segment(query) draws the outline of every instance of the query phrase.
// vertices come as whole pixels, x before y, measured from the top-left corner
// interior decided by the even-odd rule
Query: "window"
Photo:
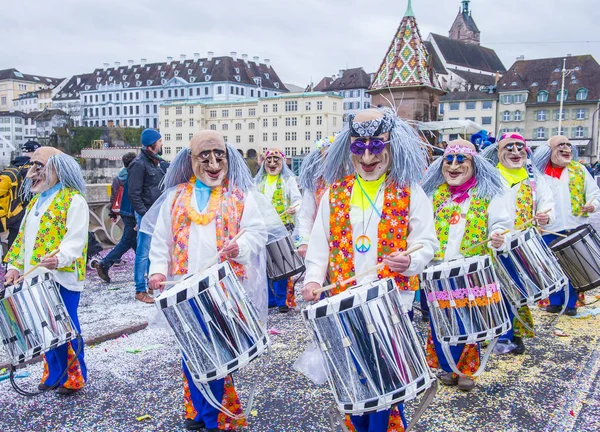
[[[222,94],[222,86],[217,86],[217,94]]]
[[[475,117],[465,117],[465,120],[467,120],[475,122]]]
[[[140,108],[138,104],[135,108],[135,112],[137,116],[138,115],[140,114]]]
[[[511,121],[511,113],[508,111],[504,111],[503,114],[503,121],[507,122],[510,121]]]
[[[272,135],[272,139],[273,141],[277,141],[278,139],[277,134],[275,131]]]
[[[518,110],[514,112],[514,121],[522,121],[522,112],[519,110]]]
[[[306,126],[310,126],[311,125],[311,121],[310,117],[306,117],[305,120],[305,124]]]
[[[209,89],[210,88],[206,87],[204,89],[204,95],[208,95],[209,93]]]
[[[291,132],[286,132],[285,135],[285,141],[290,141],[291,139]]]
[[[194,126],[194,119],[191,119],[190,117],[189,122],[189,126],[192,127]]]
[[[169,126],[169,120],[167,119],[165,119],[164,124],[165,124],[165,128],[168,128]]]
[[[177,134],[176,135],[176,141],[181,141],[182,139],[182,135],[183,134],[179,133]]]
[[[546,121],[546,110],[541,110],[537,111],[537,117],[536,115],[537,121]]]
[[[482,117],[482,125],[491,125],[492,123],[492,117]]]
[[[179,106],[175,108],[175,114],[177,115],[181,115],[182,113],[182,108],[183,107]]]
[[[194,114],[194,106],[189,106],[189,114]]]
[[[542,127],[538,128],[536,133],[537,139],[545,139],[546,137],[546,129]]]
[[[305,107],[306,111],[310,111],[311,109],[311,102],[309,101],[310,102],[306,102]]]
[[[164,109],[164,114],[168,116],[169,114],[169,109],[168,107]]]
[[[524,96],[523,94],[519,94],[517,95],[513,95],[513,103],[517,104],[524,103]]]
[[[513,102],[513,96],[511,95],[503,95],[501,99],[502,100],[502,104],[512,104]]]
[[[310,137],[311,135],[310,131],[306,131],[305,134],[305,139],[306,141],[310,141]]]
[[[225,135],[223,137],[224,142],[227,143],[228,141],[228,137],[229,136]]]
[[[236,109],[235,112],[235,116],[238,117],[242,117],[242,109]]]
[[[285,151],[286,155],[291,155],[291,147],[285,147]]]
[[[216,118],[217,116],[217,111],[215,110],[211,110],[209,114],[210,118]]]
[[[368,102],[364,102],[363,105],[363,109],[368,109],[370,105],[370,103]]]
[[[317,101],[317,110],[322,110],[323,108],[323,102],[321,101]]]
[[[449,104],[449,108],[452,112],[453,111],[459,110],[460,105],[461,104],[457,102],[453,102]]]
[[[558,91],[557,93],[556,100],[559,101],[566,101],[568,95],[568,91],[566,90],[562,91]]]
[[[254,130],[255,128],[255,124],[254,122],[250,122],[248,126],[249,131],[250,130]]]
[[[169,134],[165,134],[164,137],[165,141],[170,141],[171,139],[171,135]],[[126,120],[125,121],[126,123]]]
[[[235,130],[241,130],[242,128],[242,124],[240,123],[236,123],[235,126]]]
[[[548,101],[548,92],[544,91],[540,91],[537,95],[537,102],[539,103],[543,103]]]
[[[209,128],[211,130],[215,130],[217,129],[216,124],[211,124]]]
[[[254,116],[256,115],[256,111],[255,108],[250,108],[248,114],[250,116]]]
[[[176,153],[178,153],[182,151],[182,147],[181,146],[177,146],[175,149]]]
[[[272,103],[272,109],[273,113],[279,112],[278,111],[278,105],[274,103],[273,105]]]
[[[268,113],[268,105],[264,104],[266,105],[263,105],[263,113]]]
[[[263,133],[263,142],[267,142],[268,140],[268,135],[267,133]]]
[[[229,111],[227,110],[222,110],[222,117],[227,118],[229,117]]]
[[[189,133],[188,137],[189,138],[187,139],[191,141],[192,139],[194,134],[193,133]]]
[[[577,109],[576,112],[576,120],[584,120],[586,119],[587,109]]]
[[[470,102],[466,102],[466,110],[475,110],[476,108],[476,102],[472,101],[468,101]]]
[[[165,146],[164,149],[164,153],[167,154],[171,154],[171,147],[169,147]]]
[[[316,134],[316,139],[318,140],[322,139],[322,133],[321,131],[317,131]]]
[[[235,140],[236,144],[240,144],[241,142],[241,137],[240,135],[236,135],[236,136]]]
[[[560,120],[565,120],[565,110],[563,109],[561,113],[560,110],[555,110],[554,113],[554,118],[557,122],[559,120],[559,116],[561,117]]]
[[[265,118],[263,120],[263,126],[264,128],[268,127],[268,120],[269,119]]]
[[[322,116],[317,116],[316,119],[316,125],[322,125]]]
[[[254,143],[254,135],[249,135],[248,137],[249,143]]]
[[[228,130],[228,125],[229,124],[226,123],[222,124],[222,130]]]
[[[444,103],[440,103],[439,107],[439,111],[440,115],[443,115],[444,113]],[[344,121],[346,121],[345,118]]]
[[[334,127],[337,126],[337,117],[333,117],[333,119],[332,123]]]
[[[584,138],[585,134],[584,129],[584,127],[580,126],[578,126],[575,130],[575,138]]]
[[[297,105],[297,101],[286,101],[285,104],[285,110],[286,112],[290,112],[297,111],[298,109]]]
[[[581,88],[577,90],[576,95],[576,100],[586,100],[588,96],[588,90],[584,88]]]

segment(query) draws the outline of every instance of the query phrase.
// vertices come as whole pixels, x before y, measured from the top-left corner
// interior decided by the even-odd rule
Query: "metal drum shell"
[[[277,281],[287,279],[297,274],[302,273],[305,269],[304,261],[293,247],[293,243],[290,235],[266,245],[267,251],[267,276],[273,281]]]

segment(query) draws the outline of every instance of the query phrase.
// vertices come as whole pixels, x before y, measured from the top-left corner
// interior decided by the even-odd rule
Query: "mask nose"
[[[373,161],[374,157],[374,156],[369,149],[365,149],[365,152],[362,158],[363,162],[367,164],[369,164]]]

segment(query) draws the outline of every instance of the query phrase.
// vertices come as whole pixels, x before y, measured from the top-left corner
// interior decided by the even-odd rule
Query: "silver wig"
[[[427,165],[427,156],[424,145],[417,133],[409,124],[399,118],[394,111],[389,108],[378,108],[377,111],[381,112],[392,124],[390,132],[390,151],[392,162],[388,178],[393,183],[401,187],[417,184],[421,181]],[[351,158],[351,132],[349,123],[336,137],[328,151],[327,156],[322,168],[322,175],[327,183],[331,184],[355,172]]]
[[[496,167],[491,164],[488,160],[484,159],[481,155],[473,156],[474,166],[474,175],[477,181],[475,197],[481,198],[490,199],[504,192],[502,179]],[[445,158],[441,157],[431,164],[424,176],[422,185],[423,189],[428,196],[432,196],[442,183],[446,183],[442,173],[442,165]]]
[[[237,150],[229,144],[226,143],[228,168],[227,178],[230,186],[245,192],[251,188],[253,184],[251,174],[244,160]],[[168,190],[180,184],[188,182],[194,174],[193,171],[191,157],[191,149],[188,147],[179,152],[170,165],[164,178],[161,185],[163,190]]]
[[[535,151],[533,155],[533,162],[535,167],[542,172],[544,172],[551,158],[551,149],[548,141],[538,147]],[[575,160],[579,157],[579,153],[576,146],[572,146],[572,159]]]
[[[481,156],[489,161],[493,166],[497,166],[499,162],[498,149],[498,143],[493,144],[487,147],[481,152]],[[527,165],[531,164],[533,169],[534,175],[540,175],[540,172],[534,164],[532,164],[532,155],[530,150],[528,148],[527,153]]]
[[[321,168],[324,162],[327,149],[323,154],[319,148],[310,152],[304,159],[300,168],[299,185],[302,190],[315,192],[319,181],[322,177]]]
[[[266,159],[261,165],[259,170],[254,178],[256,185],[260,185],[264,180],[267,174],[267,172],[264,167],[266,162]],[[286,180],[291,177],[294,177],[294,174],[288,166],[284,159],[282,162],[283,167],[282,168],[281,175],[284,180]]]
[[[65,188],[73,189],[85,196],[86,190],[86,185],[80,165],[73,157],[63,153],[58,153],[50,156],[44,169],[48,172],[54,171],[56,174],[58,182]],[[26,179],[22,185],[21,196],[26,199],[31,199],[32,195],[31,190],[31,183],[30,179]],[[46,181],[49,179],[48,175],[46,175]]]

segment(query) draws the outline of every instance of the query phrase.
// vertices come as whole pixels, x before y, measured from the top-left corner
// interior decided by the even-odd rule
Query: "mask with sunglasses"
[[[355,170],[364,181],[372,181],[377,180],[388,171],[391,165],[391,155],[389,145],[386,145],[390,142],[377,138],[368,138],[363,137],[353,140],[350,145],[351,159]]]
[[[448,153],[443,156],[442,173],[446,182],[450,186],[460,186],[473,177],[474,172],[473,167],[473,159],[467,155],[460,153]]]
[[[365,151],[369,150],[370,153],[375,155],[380,154],[384,150],[386,145],[390,141],[385,141],[378,139],[372,139],[366,140],[362,139],[358,139],[351,143],[350,150],[355,155],[364,155]]]
[[[501,143],[498,150],[498,160],[501,165],[508,169],[519,169],[525,166],[527,159],[527,148],[525,143],[518,141],[509,141],[507,144]]]

